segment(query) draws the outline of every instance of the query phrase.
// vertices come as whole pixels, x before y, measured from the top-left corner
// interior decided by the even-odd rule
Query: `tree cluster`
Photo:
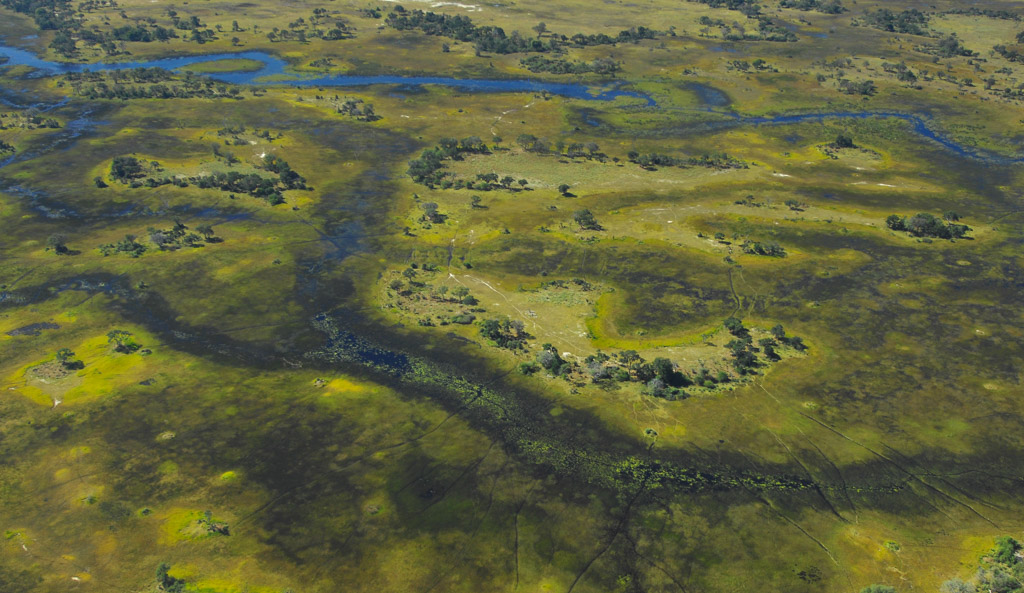
[[[599,231],[603,229],[593,214],[589,209],[582,209],[573,213],[573,220],[578,226],[580,230],[588,230]]]
[[[67,73],[64,80],[70,84],[75,94],[91,99],[118,99],[122,100],[155,98],[160,99],[185,98],[223,98],[242,99],[241,90],[237,87],[218,82],[187,72],[181,80],[176,80],[174,74],[160,68],[137,68],[133,69],[102,72]],[[178,84],[164,84],[172,81]]]
[[[1024,16],[1020,14],[1005,10],[991,9],[983,9],[972,6],[968,8],[959,8],[946,10],[943,14],[951,14],[973,16],[982,16],[996,19],[1018,21],[1024,20]]]
[[[1024,63],[1024,51],[1016,47],[1008,47],[1002,44],[993,46],[993,50],[1005,59],[1012,62],[1020,63]]]
[[[283,204],[285,200],[281,192],[286,187],[281,187],[277,180],[264,177],[256,173],[243,173],[235,171],[217,172],[202,176],[189,178],[190,182],[202,189],[218,189],[222,191],[247,194],[251,196],[265,200],[271,205]]]
[[[798,41],[797,35],[785,27],[777,24],[770,18],[755,13],[746,15],[757,22],[757,28],[755,32],[748,31],[746,27],[736,21],[730,24],[720,19],[713,19],[703,16],[697,21],[706,27],[700,32],[701,36],[709,37],[712,25],[719,27],[723,39],[727,41],[749,41],[754,40],[776,42],[794,42]],[[756,4],[751,6],[759,11],[760,7]]]
[[[25,112],[9,113],[0,113],[0,130],[13,129],[57,129],[61,128],[61,124],[58,120],[51,118],[45,118],[35,113],[30,109]],[[11,146],[3,142],[0,146],[4,145]],[[5,151],[1,147],[0,152]],[[13,146],[10,150],[13,152]]]
[[[930,19],[927,15],[916,9],[912,9],[896,12],[886,8],[882,8],[875,11],[866,13],[863,18],[867,26],[885,31],[904,34],[923,35],[928,35],[926,28]]]
[[[414,181],[432,188],[436,185],[440,185],[450,174],[444,169],[444,160],[462,160],[464,154],[484,154],[488,153],[487,147],[479,137],[474,136],[458,140],[451,138],[442,138],[437,147],[422,151],[420,158],[409,161],[409,167],[407,172]]]
[[[160,590],[165,593],[185,593],[186,581],[169,575],[170,565],[166,563],[161,563],[156,570],[156,583]]]
[[[159,229],[151,227],[147,229],[150,242],[157,246],[162,251],[176,250],[185,247],[190,247],[194,248],[203,247],[204,243],[218,243],[224,240],[216,236],[211,225],[206,224],[198,226],[194,232],[190,232],[189,227],[179,220],[175,220],[173,226],[167,229]]]
[[[600,351],[585,358],[582,363],[563,359],[551,344],[544,344],[534,361],[522,363],[518,369],[524,374],[533,374],[543,369],[551,376],[569,379],[581,373],[595,383],[612,382],[631,382],[643,384],[645,394],[672,400],[688,397],[683,388],[693,386],[711,389],[734,380],[727,371],[710,372],[702,363],[698,369],[688,372],[681,371],[671,360],[661,357],[648,362],[634,350],[625,350],[612,355]],[[777,325],[770,330],[772,337],[759,340],[755,347],[749,332],[738,318],[729,318],[724,322],[734,339],[727,344],[732,356],[732,365],[738,375],[753,374],[762,365],[757,355],[762,353],[767,362],[779,361],[778,347],[786,346],[803,353],[807,348],[800,337],[787,337],[782,325]]]
[[[111,177],[123,183],[127,183],[134,179],[139,178],[144,176],[142,164],[136,157],[128,156],[118,156],[113,159],[111,164],[110,173]]]
[[[964,238],[971,229],[969,226],[957,223],[959,216],[954,212],[947,212],[942,219],[928,213],[919,213],[910,217],[902,217],[896,214],[890,215],[886,220],[886,225],[891,229],[897,231],[904,231],[916,237],[922,237],[948,239]]]
[[[123,239],[115,243],[111,243],[100,245],[98,249],[104,256],[108,256],[114,253],[123,253],[135,258],[140,257],[147,249],[145,245],[137,241],[137,236],[127,233]]]
[[[859,81],[853,81],[846,79],[841,79],[839,83],[839,88],[841,92],[850,95],[855,95],[872,96],[877,92],[877,88],[873,80]]]
[[[758,242],[747,240],[741,244],[741,248],[744,253],[749,254],[783,258],[786,254],[785,249],[778,243],[774,241]]]
[[[349,116],[361,121],[373,122],[381,119],[381,116],[377,115],[372,104],[365,103],[363,99],[355,98],[346,98],[336,105],[336,112],[340,114]]]
[[[979,566],[974,576],[968,581],[956,578],[945,581],[940,588],[940,593],[1019,593],[1024,590],[1024,562],[1021,543],[1009,536],[1002,536],[997,539],[993,548],[979,559]]]
[[[739,11],[749,18],[753,18],[761,14],[761,10],[760,6],[756,0],[690,0],[688,1],[704,4],[712,8],[723,8],[729,10]]]
[[[977,55],[977,53],[965,48],[960,41],[956,34],[952,34],[941,39],[935,44],[925,46],[921,48],[924,52],[929,53],[945,58],[960,57],[972,57]]]
[[[791,8],[803,11],[815,11],[827,14],[840,14],[846,10],[840,0],[781,0],[780,7],[785,8]]]
[[[522,321],[506,319],[488,319],[480,322],[480,334],[487,339],[495,343],[498,347],[513,350],[520,350],[525,348],[528,339],[532,337],[526,330]]]

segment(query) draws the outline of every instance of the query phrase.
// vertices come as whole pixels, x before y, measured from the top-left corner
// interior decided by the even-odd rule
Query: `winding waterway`
[[[349,87],[379,85],[440,85],[472,92],[547,92],[554,95],[586,100],[610,101],[620,98],[633,98],[645,100],[648,107],[658,107],[655,99],[643,93],[620,89],[621,82],[600,88],[580,83],[561,83],[522,79],[468,79],[387,75],[363,76],[341,74],[321,76],[299,74],[287,71],[288,63],[283,59],[261,51],[170,57],[151,61],[81,64],[49,62],[28,51],[0,44],[0,55],[8,59],[5,65],[20,65],[35,68],[38,75],[52,75],[70,72],[127,70],[144,67],[156,67],[174,71],[191,65],[227,59],[246,59],[256,61],[263,65],[259,70],[204,74],[211,79],[232,84],[263,85],[286,85],[310,87]],[[929,126],[929,116],[909,113],[870,111],[830,111],[772,116],[745,116],[726,110],[729,98],[718,89],[690,82],[685,88],[696,93],[706,109],[728,119],[704,124],[712,128],[743,125],[782,125],[818,121],[828,118],[862,119],[877,117],[900,119],[909,123],[914,133],[935,142],[961,156],[987,160],[1003,164],[1024,162],[1024,157],[1006,157],[966,145],[936,131]]]

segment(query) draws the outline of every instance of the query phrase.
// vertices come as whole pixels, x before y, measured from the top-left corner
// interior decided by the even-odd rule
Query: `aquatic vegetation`
[[[0,458],[0,580],[7,591],[543,591],[970,591],[1019,587],[1021,445],[1020,188],[1020,19],[1013,7],[730,0],[593,5],[582,2],[314,4],[293,12],[271,4],[0,1],[0,100]]]

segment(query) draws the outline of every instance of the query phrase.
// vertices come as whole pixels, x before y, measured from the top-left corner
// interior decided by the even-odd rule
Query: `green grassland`
[[[362,2],[237,3],[214,0],[173,6],[178,18],[198,17],[216,39],[124,42],[110,52],[76,38],[74,61],[85,63],[261,49],[284,58],[293,73],[401,74],[580,82],[599,89],[614,81],[653,97],[596,101],[533,93],[475,93],[433,85],[345,88],[235,87],[189,98],[88,99],[78,81],[0,65],[1,139],[13,148],[0,155],[0,512],[0,589],[7,591],[533,591],[606,592],[734,591],[855,592],[874,582],[906,591],[936,591],[949,578],[970,579],[997,536],[1021,536],[1022,350],[1021,164],[1021,97],[1022,67],[992,49],[1014,43],[1023,21],[947,12],[961,3],[843,2],[848,11],[830,15],[764,2],[762,12],[798,37],[795,43],[724,39],[729,30],[758,28],[740,12],[693,2],[600,5],[578,1],[403,5],[462,16],[529,36],[606,34],[641,25],[661,32],[654,40],[569,48],[558,59],[620,61],[615,77],[532,73],[520,62],[527,54],[476,53],[472,43],[391,28]],[[645,382],[590,380],[585,357],[626,352],[672,361],[683,373],[726,373],[728,381],[683,386],[680,398],[655,396]],[[806,352],[777,343],[779,358],[740,374],[730,356],[730,318],[741,318],[756,344],[777,324],[807,345]],[[132,0],[81,8],[83,28],[101,31],[142,23],[175,28],[166,4]],[[267,156],[286,161],[306,187],[282,188],[280,204],[240,191],[201,186],[205,177],[233,174],[274,179]],[[442,161],[443,171],[470,188],[417,183],[409,163],[448,138],[474,138],[486,149]],[[55,33],[4,7],[0,27],[5,41],[56,60]],[[933,133],[979,153],[959,154],[893,117],[836,117],[754,125],[739,117],[862,112],[918,114]],[[887,226],[886,217],[957,213],[970,232],[955,240],[919,236]],[[871,10],[913,8],[930,13],[926,36],[883,31],[864,24]],[[253,71],[259,63],[229,58],[195,65],[163,83],[186,86],[198,74]],[[519,321],[528,335],[522,348],[502,348],[481,332],[486,319]],[[580,366],[567,374],[521,371],[548,351]],[[938,57],[926,48],[952,32],[974,56]],[[144,171],[132,180],[116,175],[116,158],[136,158]],[[640,166],[633,153],[671,156],[679,165]],[[842,80],[877,84],[871,95],[845,95]],[[724,152],[742,166],[686,164]],[[527,182],[479,188],[476,181],[490,174]],[[320,39],[313,33],[345,24],[343,39]],[[785,256],[758,255],[752,244],[778,245]],[[551,151],[526,150],[524,134],[548,143]],[[275,30],[304,31],[305,40],[266,37]],[[902,81],[891,65],[903,62],[918,78]],[[162,243],[179,226],[196,238]],[[463,286],[473,301],[448,297]],[[110,336],[129,331],[130,348]],[[841,134],[857,148],[834,147]],[[760,58],[767,69],[742,68]],[[585,209],[597,225],[579,223]]]

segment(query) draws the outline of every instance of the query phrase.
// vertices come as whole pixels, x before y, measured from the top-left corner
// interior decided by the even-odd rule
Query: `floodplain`
[[[692,1],[594,5],[576,0],[498,4],[318,2],[274,3],[0,0],[0,33],[8,58],[0,72],[0,591],[324,592],[329,591],[806,592],[1023,590],[1022,526],[1022,242],[1024,15],[1012,1],[965,9],[958,2]],[[470,81],[421,85],[414,77]]]

